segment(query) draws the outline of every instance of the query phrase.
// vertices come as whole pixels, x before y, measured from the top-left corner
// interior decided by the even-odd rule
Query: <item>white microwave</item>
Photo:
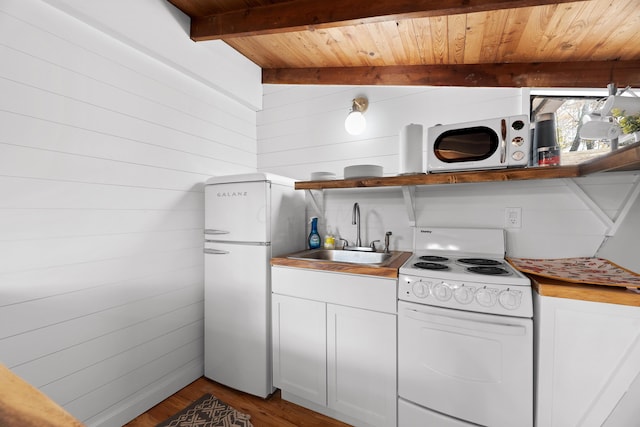
[[[428,173],[451,171],[493,169],[528,166],[531,154],[531,139],[528,115],[509,116],[462,123],[435,126],[428,129],[426,161]]]

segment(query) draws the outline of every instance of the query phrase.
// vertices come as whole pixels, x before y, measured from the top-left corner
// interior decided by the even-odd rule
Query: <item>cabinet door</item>
[[[326,405],[326,314],[325,303],[274,294],[272,298],[273,354],[273,370],[274,386],[320,405]]]
[[[538,325],[537,346],[537,388],[536,425],[547,427],[579,426],[583,427],[617,425],[613,422],[629,407],[625,397],[632,396],[633,380],[640,376],[640,307],[541,296],[534,292],[535,314]],[[633,403],[635,414],[640,413],[637,401]]]
[[[390,427],[396,425],[397,400],[396,361],[396,315],[327,304],[328,406],[332,409],[347,414],[372,426]]]

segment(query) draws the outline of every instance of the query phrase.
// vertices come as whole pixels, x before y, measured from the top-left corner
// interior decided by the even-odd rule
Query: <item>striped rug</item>
[[[210,394],[205,394],[186,408],[170,418],[158,424],[156,427],[253,427],[250,421],[250,415],[238,411]]]

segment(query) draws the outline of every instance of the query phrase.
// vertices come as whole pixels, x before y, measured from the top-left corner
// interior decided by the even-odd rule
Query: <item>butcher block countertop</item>
[[[525,258],[507,258],[510,263],[531,279],[533,288],[542,296],[633,306],[640,306],[640,275],[606,259],[594,257],[577,257],[575,258],[541,259]]]
[[[5,427],[83,427],[82,423],[76,419],[53,401],[37,389],[16,375],[0,363],[0,426]]]
[[[358,274],[389,278],[398,278],[398,270],[411,256],[412,252],[392,251],[392,255],[388,260],[383,263],[378,265],[368,264],[359,264],[319,260],[306,260],[289,258],[285,255],[277,257],[271,258],[271,265],[289,267],[327,271],[349,274]]]
[[[533,287],[539,295],[544,296],[587,301],[640,307],[640,294],[624,287],[620,287],[580,284],[572,283],[538,276],[528,275],[532,282]]]

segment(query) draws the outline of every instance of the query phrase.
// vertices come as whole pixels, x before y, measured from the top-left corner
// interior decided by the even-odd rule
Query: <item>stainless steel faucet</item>
[[[352,216],[352,224],[356,226],[357,232],[355,244],[355,247],[362,247],[361,242],[360,221],[360,213],[359,204],[356,202],[353,207]]]
[[[389,239],[393,232],[389,231],[385,233],[385,243],[384,241],[385,247],[384,252],[386,253],[390,253],[389,247],[390,245],[390,239]]]

